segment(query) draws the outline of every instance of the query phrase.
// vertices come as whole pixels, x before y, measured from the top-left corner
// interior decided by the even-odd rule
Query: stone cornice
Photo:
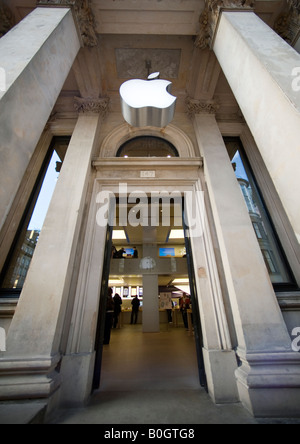
[[[103,119],[106,117],[109,111],[109,107],[110,99],[108,98],[86,98],[74,97],[74,107],[77,112],[82,113],[95,113],[100,114]]]
[[[215,115],[219,109],[219,105],[214,101],[202,101],[193,99],[189,97],[186,100],[187,109],[187,113],[190,118],[193,118],[195,115],[200,114],[211,114]]]
[[[7,6],[3,4],[1,0],[0,1],[0,38],[4,35],[14,26],[15,22],[13,13],[10,10]]]
[[[205,0],[205,7],[200,17],[200,31],[196,40],[195,46],[200,49],[212,48],[214,37],[218,23],[220,15],[223,10],[247,10],[251,11],[254,10],[255,0]]]
[[[300,37],[300,0],[287,0],[288,6],[288,10],[280,15],[275,24],[274,29],[282,38],[286,40],[289,44],[294,45]]]
[[[82,41],[84,45],[90,47],[97,46],[98,41],[95,29],[95,18],[90,5],[90,0],[37,0],[37,6],[68,7],[72,8],[73,13],[78,25],[81,35]]]

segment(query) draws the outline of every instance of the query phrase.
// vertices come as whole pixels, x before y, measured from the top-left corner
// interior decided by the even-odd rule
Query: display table
[[[126,325],[130,325],[131,321],[131,317],[132,311],[131,309],[122,309],[122,311],[119,317],[119,323],[117,328],[120,329]],[[177,328],[182,326],[183,325],[181,313],[179,309],[173,309],[172,311],[173,327]],[[167,324],[168,322],[168,318],[167,311],[162,309],[159,310],[160,314],[160,324]],[[138,321],[137,324],[140,324],[139,325],[143,323],[143,308],[140,308],[139,311]]]

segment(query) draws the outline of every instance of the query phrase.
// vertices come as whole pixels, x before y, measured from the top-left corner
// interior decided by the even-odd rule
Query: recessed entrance
[[[108,237],[106,257],[107,268],[103,280],[101,304],[102,314],[102,325],[99,320],[97,346],[98,354],[95,370],[94,388],[104,390],[132,390],[171,389],[175,390],[198,389],[206,384],[202,354],[202,341],[199,311],[194,283],[191,248],[186,238],[183,217],[184,202],[182,198],[153,200],[140,196],[135,204],[126,204],[119,199],[111,208],[114,213],[114,224]],[[106,302],[106,319],[104,320],[103,311]]]
[[[183,328],[161,328],[161,333],[143,333],[141,324],[136,326],[124,325],[121,330],[113,330],[110,345],[104,347],[100,392],[152,391],[200,390],[199,382],[194,337],[190,337]]]

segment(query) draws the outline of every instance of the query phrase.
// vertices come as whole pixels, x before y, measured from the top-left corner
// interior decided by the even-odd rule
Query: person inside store
[[[109,345],[111,336],[111,330],[113,325],[114,309],[114,301],[112,297],[113,292],[112,288],[108,288],[107,302],[106,311],[105,327],[104,332],[104,345]]]
[[[117,250],[115,246],[113,244],[112,249],[111,258],[115,259],[116,258]]]
[[[121,313],[122,299],[119,294],[116,293],[113,299],[114,303],[114,319],[113,328],[116,329],[118,325],[119,321],[119,317]]]
[[[115,259],[121,259],[125,256],[123,255],[127,253],[126,252],[124,248],[122,248],[122,249],[118,251],[115,249],[113,257]]]
[[[166,309],[168,318],[168,323],[171,324],[173,323],[173,309],[175,306],[174,302],[171,300],[169,304]]]
[[[185,327],[188,331],[188,318],[187,311],[190,309],[191,301],[189,297],[185,292],[180,300],[180,311],[181,311],[184,324]]]
[[[140,305],[140,301],[138,298],[138,296],[136,296],[132,301],[132,308],[131,321],[131,325],[136,325],[138,320],[139,309]]]

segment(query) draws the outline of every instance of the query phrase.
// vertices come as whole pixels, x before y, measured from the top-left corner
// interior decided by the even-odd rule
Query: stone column
[[[160,333],[160,327],[159,306],[158,295],[159,283],[157,274],[153,275],[143,275],[143,292],[144,290],[143,299],[143,333]]]
[[[149,218],[149,227],[143,227],[143,255],[145,263],[145,267],[143,271],[143,333],[152,333],[160,331],[160,325],[159,308],[158,293],[159,285],[157,267],[151,268],[151,260],[157,261],[157,230],[155,227],[151,227],[151,223]]]
[[[300,108],[299,77],[300,55],[283,40],[258,17],[252,12],[223,11],[221,15],[213,46],[214,51],[217,57],[249,126],[295,232],[300,244],[300,202],[299,198],[300,180],[299,170],[300,158],[299,142],[300,138]]]
[[[290,339],[260,251],[242,195],[214,115],[196,115],[194,121],[196,134],[204,162],[204,167],[225,273],[238,342],[238,355],[241,363],[236,373],[240,398],[246,407],[255,415],[274,416],[299,414],[300,394],[299,386],[300,382],[299,355],[292,352]]]
[[[71,319],[65,323],[66,338],[67,344],[62,347],[64,354],[62,358],[61,373],[63,381],[60,392],[60,400],[61,406],[80,406],[85,405],[91,395],[95,368],[95,340],[97,332],[97,320],[99,316],[102,279],[107,238],[107,225],[103,226],[103,219],[98,224],[98,204],[103,201],[102,188],[99,181],[95,180],[93,190],[87,224],[84,234],[84,241],[78,273],[74,273],[76,277],[76,292],[74,289],[74,301],[69,308]],[[108,214],[114,214],[114,202],[109,202],[108,207]],[[104,196],[108,198],[109,193],[105,192]]]
[[[64,162],[63,166],[48,212],[14,318],[9,331],[7,345],[7,352],[0,355],[0,399],[27,398],[47,397],[57,389],[60,384],[59,372],[54,370],[61,359],[60,348],[76,251],[85,205],[88,185],[91,172],[91,161],[98,138],[98,133],[101,121],[100,114],[93,114],[87,113],[79,116]]]
[[[235,377],[237,366],[236,354],[232,346],[224,303],[210,230],[211,228],[207,216],[202,187],[199,179],[193,193],[186,193],[185,200],[185,216],[189,231],[193,254],[193,260],[201,322],[203,342],[203,353],[208,391],[214,402],[218,404],[237,402],[239,399]],[[194,101],[192,109],[196,109]],[[202,105],[204,109],[206,104]]]
[[[0,170],[0,230],[3,225],[27,168],[28,164],[59,94],[80,48],[80,43],[71,10],[67,8],[37,8],[13,29],[0,39],[0,74],[5,77],[4,88],[0,88],[0,155],[1,159]]]

